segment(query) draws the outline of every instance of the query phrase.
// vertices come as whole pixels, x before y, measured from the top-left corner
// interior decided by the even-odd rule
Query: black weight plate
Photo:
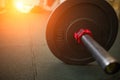
[[[114,42],[115,39],[118,31],[118,20],[116,14],[111,6],[104,0],[68,0],[66,1],[57,7],[51,15],[48,22],[47,27],[46,34],[46,38],[48,45],[50,49],[56,57],[57,57],[64,62],[70,64],[86,64],[91,62],[94,61],[94,60],[92,56],[83,45],[79,45],[74,39],[73,34],[81,28],[86,28],[92,31],[93,35],[93,38],[102,46],[107,50],[109,50]]]

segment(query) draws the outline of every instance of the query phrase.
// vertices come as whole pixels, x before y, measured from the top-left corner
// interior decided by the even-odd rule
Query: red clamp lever
[[[79,44],[83,44],[82,43],[81,39],[83,35],[88,34],[86,35],[92,36],[92,32],[90,30],[86,29],[80,29],[79,31],[74,33],[74,37],[77,41]]]

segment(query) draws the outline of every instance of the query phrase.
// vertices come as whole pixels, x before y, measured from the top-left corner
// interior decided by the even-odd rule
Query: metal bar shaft
[[[85,46],[91,53],[96,60],[99,64],[104,70],[106,73],[111,74],[118,72],[120,68],[120,65],[117,60],[113,57],[102,47],[90,36],[86,34],[82,36],[81,39],[82,42]]]

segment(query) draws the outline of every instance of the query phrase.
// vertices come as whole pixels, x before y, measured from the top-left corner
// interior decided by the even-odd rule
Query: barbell
[[[118,19],[114,10],[105,0],[67,0],[61,4],[54,10],[49,18],[46,31],[46,38],[48,46],[54,55],[65,63],[75,65],[81,65],[88,64],[93,61],[96,60],[104,71],[108,74],[113,74],[119,71],[120,67],[119,61],[117,60],[107,52],[112,46],[116,38],[118,31]]]

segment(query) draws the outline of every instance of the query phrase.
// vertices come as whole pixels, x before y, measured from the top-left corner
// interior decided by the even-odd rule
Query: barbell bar
[[[60,5],[54,10],[49,18],[47,26],[46,34],[46,38],[48,46],[54,55],[58,58],[64,62],[68,64],[77,65],[89,64],[89,63],[94,61],[95,60],[99,63],[103,70],[108,74],[113,74],[119,71],[120,67],[119,61],[117,60],[113,57],[107,52],[112,46],[113,45],[117,35],[118,31],[118,19],[116,14],[113,8],[104,0],[67,0]]]

